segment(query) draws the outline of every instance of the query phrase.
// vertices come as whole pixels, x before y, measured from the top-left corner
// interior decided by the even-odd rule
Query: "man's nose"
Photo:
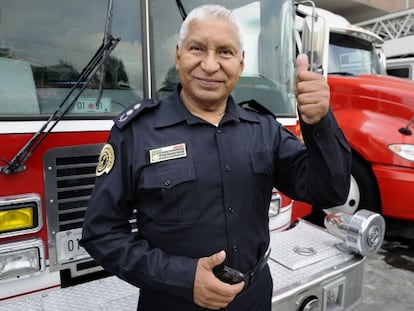
[[[219,70],[220,66],[220,64],[216,53],[212,51],[209,51],[202,60],[201,62],[201,66],[203,70],[210,73]]]

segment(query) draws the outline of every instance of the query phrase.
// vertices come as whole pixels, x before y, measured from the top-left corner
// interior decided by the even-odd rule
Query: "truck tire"
[[[346,204],[351,204],[355,202],[356,208],[353,212],[363,209],[369,210],[373,212],[380,213],[381,211],[381,207],[379,191],[376,179],[369,164],[362,159],[356,156],[354,156],[352,160],[352,166],[351,170],[354,183],[352,186],[352,178],[351,180],[351,187],[353,186],[357,188],[359,193],[359,201],[352,202],[353,197],[352,188],[351,190],[346,202]],[[344,205],[345,208],[350,208],[351,206]]]
[[[343,205],[334,207],[327,209],[322,209],[316,206],[312,206],[312,213],[308,216],[305,219],[319,226],[324,226],[324,218],[328,213],[337,212],[342,212],[354,214],[357,210],[364,209],[369,210],[373,212],[380,213],[381,209],[379,191],[375,177],[368,163],[359,157],[353,155],[351,171],[351,181],[350,190],[346,201]]]

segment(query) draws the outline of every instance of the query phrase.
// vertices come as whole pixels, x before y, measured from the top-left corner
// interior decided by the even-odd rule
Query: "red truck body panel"
[[[414,220],[414,210],[411,200],[414,187],[414,162],[408,160],[398,156],[388,149],[389,144],[414,144],[414,136],[401,134],[398,129],[406,126],[414,114],[414,83],[406,80],[386,76],[366,75],[350,77],[331,75],[327,78],[331,91],[331,105],[337,120],[355,153],[357,153],[369,163],[376,178],[380,193],[382,213],[386,216]],[[412,123],[409,129],[414,132],[414,127]]]

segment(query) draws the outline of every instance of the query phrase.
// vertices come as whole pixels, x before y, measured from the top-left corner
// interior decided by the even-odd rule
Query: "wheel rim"
[[[328,209],[324,209],[325,213],[329,214],[330,213],[336,212],[355,213],[358,208],[360,204],[360,190],[358,184],[353,176],[351,174],[350,183],[350,188],[347,199],[343,205],[332,207]]]

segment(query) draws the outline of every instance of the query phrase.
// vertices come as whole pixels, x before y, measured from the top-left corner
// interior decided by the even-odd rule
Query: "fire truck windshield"
[[[59,105],[68,93],[82,70],[102,42],[107,5],[107,1],[95,0],[86,1],[80,0],[63,1],[47,0],[37,0],[35,9],[29,0],[25,5],[12,0],[1,0],[0,8],[0,118],[7,119],[14,118],[47,119]],[[99,70],[65,117],[78,119],[103,118],[111,119],[135,101],[148,97],[164,98],[173,90],[178,80],[174,65],[174,53],[182,17],[175,1],[132,1],[114,1],[112,34],[121,40],[106,62],[102,96],[99,95],[100,75]],[[281,117],[294,117],[296,113],[293,88],[294,78],[293,13],[291,0],[228,0],[225,5],[236,12],[241,22],[246,57],[244,73],[233,94],[237,102],[253,98]],[[185,0],[181,3],[187,12],[202,4],[222,1]],[[152,14],[144,14],[146,9]]]
[[[42,116],[45,118],[55,110],[66,96],[76,81],[83,68],[93,56],[101,44],[104,35],[107,1],[93,0],[89,1],[75,0],[68,1],[38,0],[35,6],[43,9],[32,8],[31,2],[25,1],[26,5],[12,0],[1,0],[0,8],[0,116],[22,115],[36,117]],[[138,1],[128,1],[128,4],[115,4],[112,30],[116,37],[122,37],[122,42],[111,55],[105,65],[105,77],[103,85],[104,90],[100,102],[95,101],[99,96],[100,71],[96,73],[87,87],[67,114],[80,117],[92,114],[104,114],[111,118],[137,99],[142,97],[141,57],[140,20],[139,5]]]
[[[330,33],[328,60],[328,66],[329,74],[355,75],[372,74],[381,74],[381,67],[378,52],[370,41],[344,34],[334,33]]]

